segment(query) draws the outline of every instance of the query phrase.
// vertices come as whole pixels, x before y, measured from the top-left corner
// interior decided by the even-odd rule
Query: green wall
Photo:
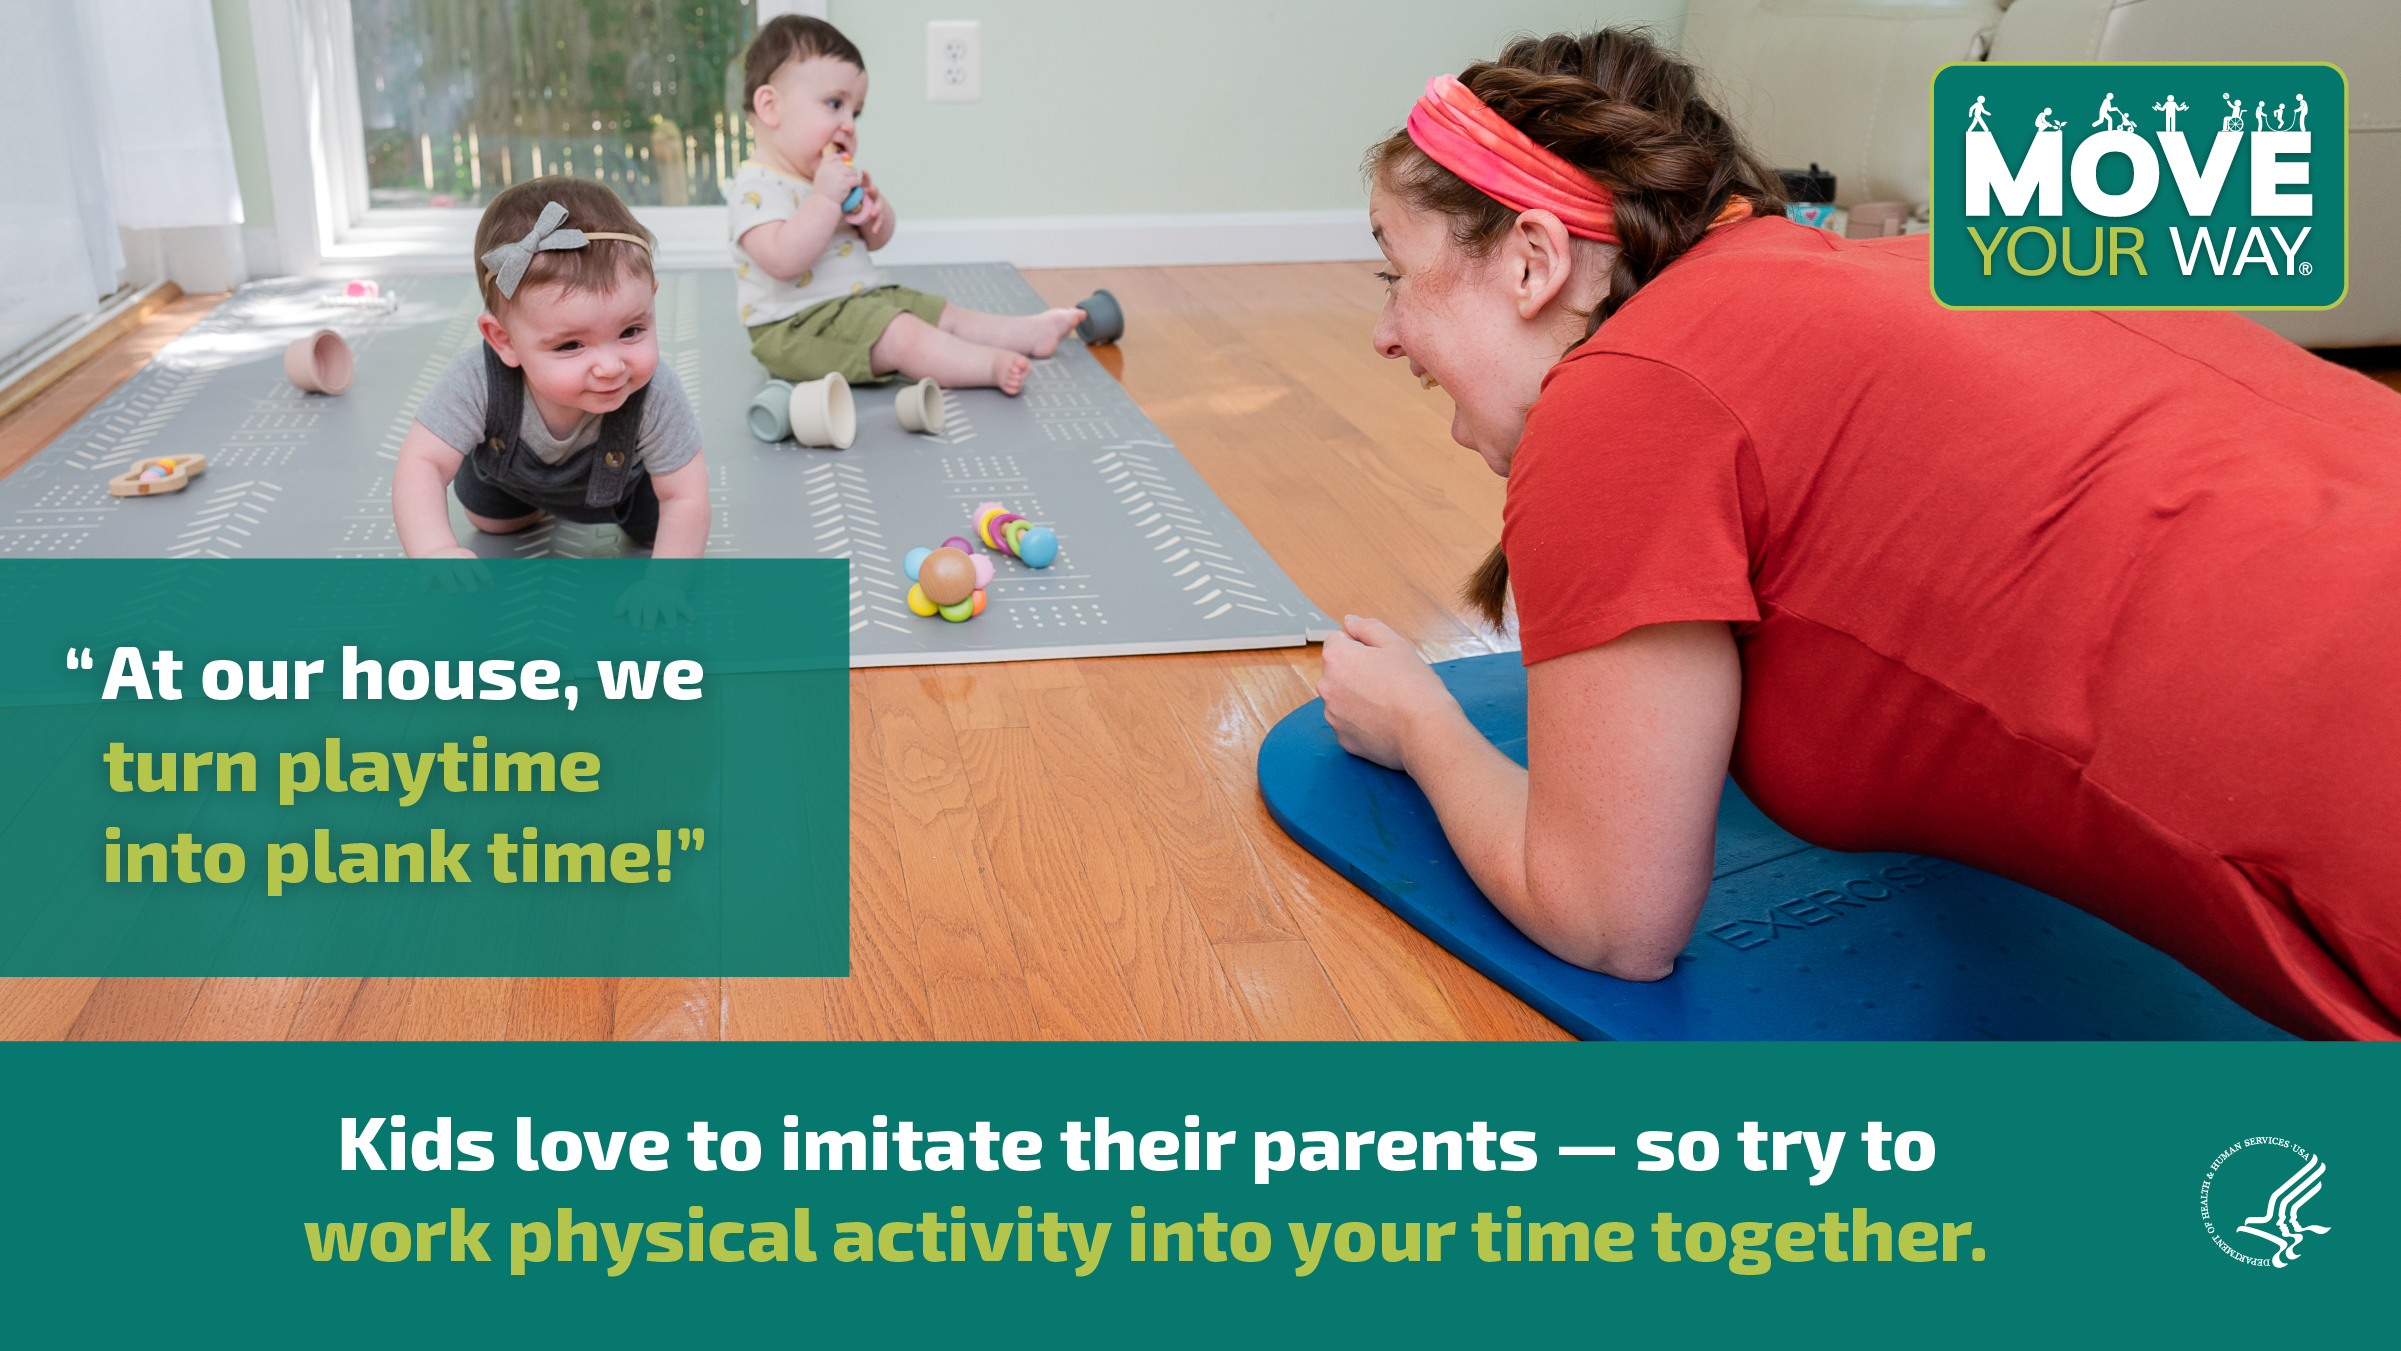
[[[226,104],[246,226],[253,229],[273,227],[273,202],[248,0],[211,0]]]
[[[1342,0],[1220,0],[1207,4],[1170,4],[1155,0],[1005,0],[977,5],[947,0],[830,0],[830,17],[864,52],[872,75],[859,155],[901,212],[916,218],[1311,210],[1364,206],[1357,165],[1367,145],[1399,126],[1427,77],[1494,53],[1507,35],[1620,23],[1649,24],[1671,41],[1680,35],[1686,0]],[[939,105],[925,100],[925,23],[930,19],[978,19],[983,25],[983,100]]]
[[[1150,0],[995,0],[981,5],[909,0],[831,0],[831,18],[864,50],[872,77],[860,157],[902,212],[916,219],[1340,209],[1365,204],[1356,165],[1367,146],[1399,125],[1427,76],[1493,53],[1508,35],[1618,23],[1647,24],[1671,41],[1679,37],[1687,0],[1224,0],[1201,6]],[[213,0],[232,139],[248,226],[267,229],[274,218],[248,0]],[[934,104],[924,98],[925,22],[936,19],[978,18],[983,26],[983,100],[969,104]]]

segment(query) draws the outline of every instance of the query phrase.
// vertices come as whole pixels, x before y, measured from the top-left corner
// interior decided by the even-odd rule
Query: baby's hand
[[[679,587],[645,578],[632,584],[618,597],[612,614],[626,618],[630,627],[649,631],[662,622],[670,629],[676,628],[680,619],[694,619],[694,613],[685,592]]]
[[[826,197],[838,208],[853,189],[862,185],[863,174],[850,164],[844,162],[837,148],[829,143],[824,149],[813,180],[813,195]]]
[[[417,560],[421,594],[438,588],[449,595],[470,594],[480,590],[498,590],[497,585],[482,559],[463,546],[453,546]]]
[[[871,236],[884,214],[885,207],[880,191],[874,183],[871,174],[860,170],[860,183],[865,192],[858,210],[845,217],[845,221],[857,228],[861,234]]]

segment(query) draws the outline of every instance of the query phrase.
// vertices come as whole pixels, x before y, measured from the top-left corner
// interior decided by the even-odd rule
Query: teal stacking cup
[[[748,425],[755,438],[763,442],[779,442],[791,436],[790,401],[794,386],[789,382],[771,379],[749,405],[746,414]]]

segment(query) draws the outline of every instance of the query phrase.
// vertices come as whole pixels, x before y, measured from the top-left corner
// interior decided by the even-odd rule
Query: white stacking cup
[[[793,387],[789,406],[792,435],[800,443],[807,446],[846,449],[852,444],[856,429],[855,407],[849,386],[840,373],[831,373],[821,379],[797,384]]]

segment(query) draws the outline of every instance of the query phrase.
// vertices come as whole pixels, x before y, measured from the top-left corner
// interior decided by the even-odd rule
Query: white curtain
[[[91,73],[104,160],[117,223],[130,230],[241,224],[243,216],[221,79],[214,23],[209,0],[77,0],[84,55]]]
[[[6,150],[0,153],[0,339],[0,362],[77,316],[93,312],[100,298],[115,291],[124,261],[117,235],[75,9],[51,0],[0,0],[0,109],[0,124],[11,128]]]

